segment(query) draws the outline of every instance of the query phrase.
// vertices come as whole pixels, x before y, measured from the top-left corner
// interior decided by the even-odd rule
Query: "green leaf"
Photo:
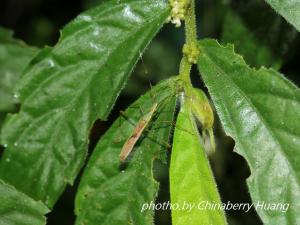
[[[294,48],[298,32],[279,15],[270,8],[268,4],[260,0],[251,0],[249,1],[241,1],[237,3],[234,1],[227,8],[223,27],[222,42],[234,44],[236,51],[240,54],[244,56],[246,62],[252,66],[258,68],[262,66],[271,67],[278,69],[282,66],[283,61],[288,59],[294,52]]]
[[[201,54],[198,65],[204,81],[208,88],[226,133],[234,139],[236,144],[235,150],[247,160],[251,171],[251,175],[247,182],[252,199],[256,209],[265,224],[300,224],[300,219],[298,215],[300,208],[300,157],[299,153],[300,145],[300,90],[282,75],[274,70],[262,68],[258,70],[250,69],[241,57],[235,54],[231,45],[224,47],[212,40],[204,40],[200,42]],[[283,204],[287,203],[291,205],[286,213],[279,210],[264,210],[257,204],[262,202],[269,203]]]
[[[222,204],[217,190],[216,185],[205,151],[202,141],[198,132],[196,124],[191,113],[189,104],[185,103],[182,107],[177,118],[172,150],[170,169],[170,185],[171,201],[172,205],[177,205],[182,208],[176,210],[172,210],[172,224],[177,225],[187,224],[191,225],[208,224],[219,224],[217,225],[227,224],[223,210],[205,210],[205,204]],[[191,206],[190,208],[186,208],[187,204]],[[182,210],[184,206],[186,210]]]
[[[89,131],[93,123],[97,118],[106,119],[116,99],[125,83],[141,53],[165,22],[169,12],[168,4],[163,0],[125,0],[106,2],[95,8],[81,14],[63,29],[61,39],[54,48],[46,48],[34,59],[17,86],[16,93],[20,96],[21,104],[20,114],[10,116],[4,126],[4,130],[1,142],[7,147],[0,165],[0,177],[8,183],[35,199],[43,202],[52,207],[68,183],[72,184],[83,164],[86,157]]]
[[[166,155],[166,145],[169,139],[170,130],[172,122],[163,123],[167,121],[172,121],[175,105],[173,80],[167,80],[157,86],[130,106],[125,113],[129,118],[119,117],[99,142],[91,157],[82,177],[76,198],[76,210],[77,220],[76,224],[94,225],[107,224],[105,225],[126,224],[134,224],[138,225],[153,224],[153,211],[148,209],[141,212],[143,205],[155,200],[158,191],[159,185],[153,178],[152,170],[154,158],[161,158],[161,154]],[[124,166],[120,165],[119,154],[125,142],[132,134],[134,127],[142,116],[141,110],[146,114],[155,102],[160,104],[155,114],[154,120],[148,126],[134,148],[133,157],[128,163],[128,167],[124,170]]]
[[[46,224],[46,219],[43,215],[49,212],[47,207],[43,204],[41,202],[37,202],[32,199],[24,194],[18,191],[13,187],[6,184],[0,179],[0,224],[7,225],[42,225]]]
[[[300,31],[300,2],[296,0],[265,0],[266,2],[270,4],[272,8],[280,14],[290,23],[299,31]]]
[[[36,52],[37,49],[27,46],[22,42],[12,38],[12,32],[0,27],[0,100],[1,98],[0,105],[0,112],[10,112],[15,110],[16,99],[14,99],[13,94],[13,88],[16,82],[25,68]]]

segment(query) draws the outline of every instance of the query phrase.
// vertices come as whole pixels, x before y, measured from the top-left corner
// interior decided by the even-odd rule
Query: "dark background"
[[[42,47],[46,45],[54,45],[59,37],[59,30],[81,12],[101,2],[101,0],[75,0],[71,1],[49,0],[0,0],[0,25],[13,30],[16,37],[23,40],[30,45]],[[142,93],[149,89],[149,80],[154,84],[167,77],[177,74],[179,61],[181,56],[181,50],[184,40],[183,28],[177,29],[168,24],[159,34],[151,44],[137,66],[135,71],[118,101],[109,121],[105,122],[97,121],[91,133],[90,153],[97,141],[119,114],[120,110],[124,109]],[[268,26],[272,24],[272,19],[277,15],[262,1],[237,1],[205,0],[197,0],[198,29],[200,37],[211,37],[220,39],[222,35],[222,27],[225,12],[228,7],[238,12],[250,29],[260,38],[259,28],[263,20]],[[223,133],[220,123],[217,121],[215,125],[216,139],[218,146],[217,153],[211,157],[211,161],[215,176],[223,202],[251,202],[246,185],[246,179],[250,174],[246,161],[240,156],[233,152],[234,142]],[[284,60],[281,70],[290,79],[299,85],[300,81],[298,74],[300,65],[299,34],[285,48],[286,52],[281,52],[279,43],[287,45],[284,41],[284,37],[273,36],[270,41],[266,41],[265,45],[270,45],[275,54],[280,54]],[[74,198],[79,178],[73,187],[68,187],[54,209],[48,216],[48,225],[61,224],[68,225],[74,223],[75,217],[73,212],[74,206]],[[241,224],[245,225],[262,224],[257,216],[255,211],[246,214],[241,211],[228,211],[227,215],[229,224]],[[155,171],[161,185],[158,201],[169,200],[167,167],[157,163]],[[170,212],[160,211],[156,213],[156,224],[170,225]],[[205,89],[194,67],[192,76],[195,86]],[[285,24],[288,29],[292,29],[289,25]],[[270,17],[265,18],[266,14]]]

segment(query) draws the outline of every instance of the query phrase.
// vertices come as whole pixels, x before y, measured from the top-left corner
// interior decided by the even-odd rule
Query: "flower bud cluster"
[[[190,63],[195,64],[197,63],[200,52],[198,47],[196,43],[193,43],[189,44],[185,44],[183,47],[183,53],[187,58],[189,62]]]
[[[189,7],[190,1],[191,0],[169,0],[169,3],[171,7],[171,16],[167,19],[172,22],[171,23],[175,24],[176,27],[180,27],[181,25],[181,21],[185,19],[186,12],[188,7]]]

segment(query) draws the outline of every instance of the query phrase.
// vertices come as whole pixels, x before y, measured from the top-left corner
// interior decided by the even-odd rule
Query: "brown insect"
[[[123,146],[120,154],[119,157],[122,162],[126,159],[133,149],[134,146],[140,137],[144,130],[147,126],[153,117],[154,114],[158,107],[158,103],[154,103],[149,112],[140,119],[134,129],[131,136],[128,138]]]

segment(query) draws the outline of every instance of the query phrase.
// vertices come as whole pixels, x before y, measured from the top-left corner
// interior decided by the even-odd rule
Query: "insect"
[[[201,122],[203,130],[203,135],[204,141],[209,136],[210,142],[210,149],[214,152],[215,146],[213,132],[213,113],[210,105],[204,93],[197,89],[192,88],[187,92],[188,96],[185,96],[189,103],[192,111],[197,120]],[[151,121],[157,110],[160,103],[170,96],[169,96],[159,102],[158,104],[157,100],[154,104],[153,104],[148,112],[143,116],[139,120],[135,126],[132,133],[123,146],[119,156],[120,162],[124,162],[132,151],[135,145],[140,138],[143,132]]]
[[[149,112],[140,119],[134,129],[132,134],[126,141],[122,148],[120,155],[119,154],[120,161],[124,162],[133,149],[133,148],[140,137],[144,130],[147,126],[153,117],[154,114],[158,107],[158,103],[154,103],[151,108]]]
[[[120,162],[124,162],[132,151],[136,143],[139,139],[141,136],[143,132],[151,121],[156,113],[159,107],[160,106],[168,99],[174,97],[174,93],[176,96],[177,91],[176,87],[172,85],[174,85],[173,80],[172,82],[168,82],[166,86],[162,89],[165,91],[167,87],[170,92],[159,100],[155,100],[153,99],[153,103],[148,112],[142,116],[134,127],[133,131],[130,136],[126,141],[122,148],[122,149],[119,155]],[[152,96],[151,92],[148,92],[152,99],[156,96]],[[170,147],[170,146],[167,142],[166,146]],[[152,90],[152,86],[150,82],[151,91]]]

